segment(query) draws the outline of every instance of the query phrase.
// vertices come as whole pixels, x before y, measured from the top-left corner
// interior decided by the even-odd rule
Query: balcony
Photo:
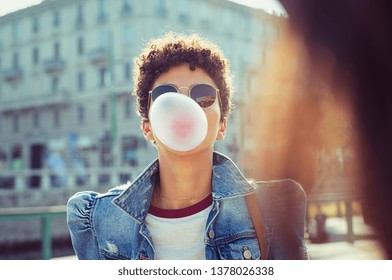
[[[4,80],[7,82],[11,83],[15,83],[21,80],[23,75],[23,72],[21,68],[15,67],[16,68],[11,68],[6,70],[3,72]]]
[[[64,174],[60,175],[49,169],[25,169],[21,171],[15,172],[6,169],[0,176],[0,189],[4,195],[7,189],[9,193],[25,192],[30,189],[48,190],[56,188],[75,190],[81,187],[94,186],[103,187],[121,185],[129,181],[133,177],[135,177],[140,172],[139,168],[126,166],[127,167],[95,167],[79,169],[67,169]]]
[[[70,93],[66,90],[59,90],[59,91],[51,93],[37,95],[33,95],[29,98],[25,97],[7,101],[2,101],[0,104],[0,111],[5,113],[9,112],[25,110],[32,108],[38,108],[54,106],[66,106],[70,104]]]
[[[101,47],[90,51],[89,56],[90,62],[94,65],[101,67],[105,66],[107,64],[108,56],[108,50],[105,48]]]
[[[59,58],[51,58],[53,59],[49,59],[44,62],[44,68],[46,73],[52,75],[57,74],[63,71],[65,67],[65,61]]]

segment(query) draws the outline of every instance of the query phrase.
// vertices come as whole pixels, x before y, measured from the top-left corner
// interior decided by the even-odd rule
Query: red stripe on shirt
[[[209,207],[212,203],[212,194],[211,194],[201,201],[195,204],[185,208],[177,209],[164,209],[156,207],[152,205],[150,205],[149,213],[155,216],[163,218],[181,218],[193,215],[202,211]]]

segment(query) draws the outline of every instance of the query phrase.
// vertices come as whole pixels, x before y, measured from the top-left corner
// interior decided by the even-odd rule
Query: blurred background
[[[218,44],[231,62],[235,90],[233,97],[235,108],[228,122],[228,132],[225,140],[218,142],[215,148],[233,159],[247,177],[264,180],[286,177],[295,179],[302,184],[309,198],[306,234],[311,256],[320,259],[346,258],[375,259],[383,258],[375,240],[376,236],[366,222],[366,207],[356,186],[360,171],[356,149],[356,129],[351,120],[350,108],[330,95],[321,81],[309,79],[305,54],[300,43],[287,32],[287,14],[277,1],[179,0],[45,0],[41,1],[13,1],[19,5],[13,7],[1,0],[0,25],[0,259],[39,259],[73,255],[65,219],[65,205],[69,197],[78,191],[87,190],[103,191],[134,179],[156,155],[155,148],[145,141],[140,130],[140,120],[135,112],[133,99],[131,95],[133,62],[145,42],[168,31],[188,33],[196,32]],[[330,254],[344,249],[339,255]]]

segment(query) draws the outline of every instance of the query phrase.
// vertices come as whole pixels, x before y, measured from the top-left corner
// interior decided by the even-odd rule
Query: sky
[[[38,4],[42,2],[42,0],[0,0],[0,16],[7,14],[14,11]],[[270,13],[275,12],[279,14],[284,13],[281,6],[277,0],[231,0],[231,1],[240,3],[257,8],[263,9]]]
[[[284,9],[278,0],[231,0],[231,1],[243,4],[251,7],[258,8],[262,9],[269,13],[286,14],[285,10]]]

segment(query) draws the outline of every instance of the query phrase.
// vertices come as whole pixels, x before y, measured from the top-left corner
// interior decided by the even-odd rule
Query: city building
[[[241,148],[243,144],[243,128],[246,123],[241,112],[245,110],[245,100],[250,97],[250,80],[258,78],[251,74],[264,67],[264,48],[276,40],[279,33],[276,16],[226,0],[69,0],[46,0],[40,4],[0,17],[0,191],[5,192],[16,192],[28,189],[46,189],[64,186],[71,188],[78,186],[113,186],[133,179],[156,155],[155,148],[144,139],[140,129],[140,120],[134,109],[134,102],[130,93],[132,89],[132,66],[134,58],[140,53],[143,43],[167,31],[191,33],[196,32],[219,44],[230,61],[234,79],[234,111],[229,120],[228,133],[225,140],[217,144],[216,149],[228,155],[241,165]]]

